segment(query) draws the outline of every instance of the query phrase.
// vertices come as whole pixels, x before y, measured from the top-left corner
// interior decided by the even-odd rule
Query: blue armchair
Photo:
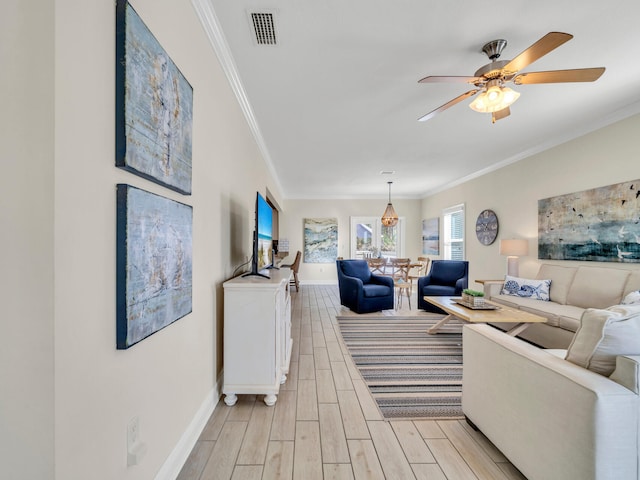
[[[440,313],[446,313],[439,308],[430,304],[423,299],[424,296],[461,296],[462,290],[468,287],[468,261],[442,260],[434,260],[429,274],[418,279],[418,307],[429,312]]]
[[[366,260],[336,260],[341,304],[349,308],[356,313],[367,313],[394,308],[394,283],[391,277],[372,274]]]

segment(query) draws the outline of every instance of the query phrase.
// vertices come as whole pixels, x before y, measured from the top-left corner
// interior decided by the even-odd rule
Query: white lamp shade
[[[528,255],[528,241],[525,239],[503,239],[500,243],[500,254],[508,256],[519,256]]]

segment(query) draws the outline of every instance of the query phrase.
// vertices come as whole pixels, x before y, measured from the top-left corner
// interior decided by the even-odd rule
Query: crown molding
[[[535,155],[596,131],[640,113],[640,102],[634,102],[586,126],[570,130],[563,134],[541,143],[535,146],[471,174],[423,193],[422,198],[426,198],[497,170]]]
[[[209,0],[192,0],[191,2],[211,45],[216,53],[222,69],[226,76],[242,111],[260,152],[277,187],[284,198],[286,196],[276,172],[273,163],[256,118],[252,109],[222,28],[212,5]]]

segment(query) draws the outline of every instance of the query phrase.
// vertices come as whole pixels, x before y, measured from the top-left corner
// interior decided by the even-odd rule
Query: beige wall
[[[421,254],[421,219],[441,216],[444,208],[463,203],[466,211],[466,257],[470,262],[470,286],[478,288],[473,279],[502,278],[506,270],[506,257],[499,255],[499,243],[501,238],[525,238],[529,240],[530,250],[529,256],[520,258],[520,275],[534,276],[540,263],[537,259],[537,201],[543,198],[640,178],[640,162],[635,161],[640,155],[640,114],[607,127],[421,200],[392,199],[395,209],[406,221],[406,255],[414,258]],[[289,238],[291,254],[303,249],[303,219],[310,217],[338,217],[339,255],[349,259],[349,233],[351,216],[379,216],[384,209],[385,200],[311,200],[289,199],[285,201],[279,236]],[[498,239],[490,246],[484,246],[477,241],[475,234],[475,222],[479,213],[486,208],[494,210],[498,216],[500,225]],[[303,283],[332,283],[337,281],[334,265],[301,263],[300,278]],[[625,264],[622,268],[637,268],[637,264]],[[620,266],[616,263],[599,263],[599,265]],[[581,262],[590,265],[594,262]],[[294,259],[291,255],[286,261]]]
[[[36,3],[11,0],[0,28],[3,70],[11,73],[0,77],[4,94],[2,124],[2,213],[3,227],[2,244],[3,345],[1,349],[0,476],[15,479],[153,479],[179,447],[190,449],[184,442],[194,421],[212,409],[222,362],[222,284],[251,252],[255,192],[269,190],[278,202],[281,196],[261,156],[233,93],[190,3],[165,0],[131,0],[135,8],[194,88],[193,194],[185,197],[114,166],[115,3],[93,0],[63,0]],[[126,183],[193,206],[193,312],[126,351],[116,351],[115,306],[116,203],[115,184]],[[135,415],[140,419],[140,437],[149,449],[139,465],[127,468],[126,426]]]
[[[540,262],[537,258],[537,201],[541,199],[640,178],[640,114],[632,117],[450,189],[438,194],[427,197],[422,202],[422,211],[425,218],[441,215],[442,209],[455,204],[466,203],[466,255],[470,262],[470,279],[502,278],[506,269],[506,257],[499,255],[499,240],[506,238],[525,238],[529,240],[529,256],[520,258],[520,276],[532,276],[536,274]],[[481,245],[475,237],[475,222],[479,213],[487,208],[495,211],[499,219],[499,236],[492,246]],[[594,265],[596,262],[558,262],[562,264],[579,264]],[[601,266],[619,266],[622,264],[597,262]],[[637,268],[638,264],[627,264],[622,268]]]
[[[53,477],[54,461],[53,439],[54,435],[54,309],[54,251],[53,247],[54,229],[53,212],[54,186],[52,180],[54,173],[54,121],[53,2],[38,0],[32,2],[6,0],[0,17],[0,62],[3,72],[0,76],[0,90],[2,94],[2,114],[0,118],[0,156],[2,167],[0,178],[0,298],[2,303],[0,361],[0,477],[10,479],[44,479]]]
[[[24,2],[10,0],[0,23],[0,57],[9,75],[0,75],[4,96],[0,147],[2,156],[2,254],[3,345],[0,351],[0,463],[3,475],[13,479],[152,479],[170,459],[201,411],[212,408],[222,363],[222,283],[250,255],[255,192],[269,190],[283,208],[281,235],[290,239],[290,250],[302,249],[302,220],[308,217],[338,217],[340,255],[348,256],[350,215],[381,215],[386,200],[284,201],[263,161],[242,114],[190,4],[159,0],[133,0],[135,7],[194,88],[193,195],[183,196],[114,167],[114,2],[71,0]],[[536,236],[537,199],[640,177],[639,115],[620,123],[422,201],[397,199],[393,202],[399,214],[407,219],[407,256],[420,254],[420,220],[440,214],[442,208],[464,200],[467,206],[467,236],[472,278],[502,276],[505,260],[497,254],[497,244],[484,248],[475,241],[472,219],[484,208],[494,208],[501,219],[501,236]],[[115,184],[124,182],[194,206],[193,280],[193,312],[126,351],[115,350]],[[149,449],[139,466],[126,467],[126,425],[134,415],[140,418],[141,439]],[[335,282],[334,266],[301,264],[301,280]],[[523,262],[522,273],[534,273],[535,246],[532,242],[532,255]]]
[[[382,198],[375,200],[310,200],[290,199],[285,201],[283,214],[280,223],[280,238],[289,238],[289,246],[290,255],[284,262],[293,261],[295,253],[298,249],[303,253],[303,226],[305,218],[326,218],[334,217],[338,219],[338,256],[350,259],[350,216],[367,216],[380,217],[386,207],[388,199]],[[392,202],[398,215],[406,220],[405,241],[405,253],[408,257],[415,258],[421,254],[421,226],[420,219],[421,200],[397,199],[392,198]],[[300,262],[299,278],[302,283],[337,283],[337,276],[335,264],[316,264]]]

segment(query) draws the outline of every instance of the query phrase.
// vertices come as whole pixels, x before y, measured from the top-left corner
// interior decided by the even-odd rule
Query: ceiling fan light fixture
[[[489,82],[488,88],[477,97],[469,106],[474,111],[482,113],[492,113],[501,110],[510,106],[519,98],[520,94],[510,88],[501,86],[498,82]]]
[[[391,202],[390,194],[391,184],[394,183],[390,181],[386,183],[388,183],[389,187],[389,200],[386,208],[381,218],[381,222],[383,226],[388,227],[392,227],[397,225],[398,221],[398,216]]]

